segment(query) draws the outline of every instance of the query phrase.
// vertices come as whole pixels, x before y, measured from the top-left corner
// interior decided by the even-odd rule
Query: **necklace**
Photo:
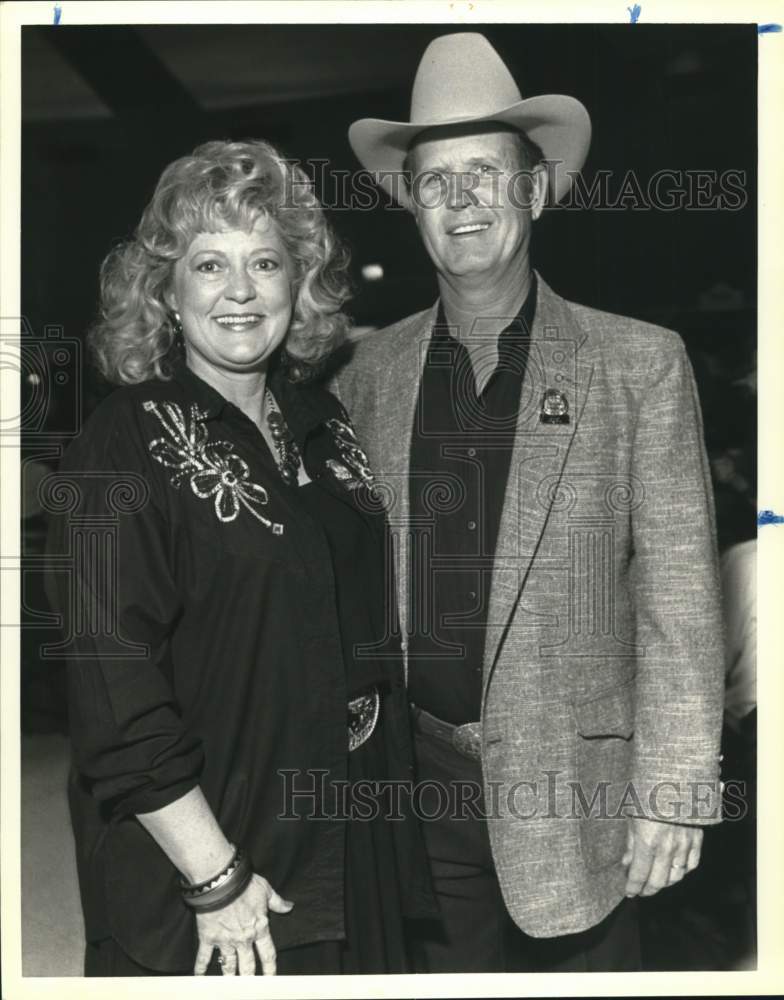
[[[284,418],[277,406],[274,398],[270,390],[266,388],[265,395],[267,406],[266,420],[277,451],[277,463],[281,477],[287,485],[295,485],[298,480],[298,473],[301,460],[300,451]]]

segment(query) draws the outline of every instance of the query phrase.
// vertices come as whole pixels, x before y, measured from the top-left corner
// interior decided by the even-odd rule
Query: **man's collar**
[[[536,310],[538,291],[538,284],[536,271],[532,271],[529,291],[517,314],[499,336],[510,335],[530,335],[533,325]],[[433,337],[450,337],[450,329],[447,325],[442,303],[439,299],[436,318],[433,327]]]

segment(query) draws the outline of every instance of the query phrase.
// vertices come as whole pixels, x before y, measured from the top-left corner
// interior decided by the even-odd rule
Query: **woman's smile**
[[[265,317],[257,313],[248,313],[246,314],[226,314],[214,317],[215,321],[223,328],[238,333],[245,332],[256,327],[262,322]]]

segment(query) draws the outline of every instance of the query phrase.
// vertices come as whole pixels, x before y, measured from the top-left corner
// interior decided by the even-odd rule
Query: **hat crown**
[[[510,72],[488,40],[480,33],[455,33],[436,38],[426,49],[418,68],[412,92],[410,124],[429,124],[494,115],[501,109],[521,101],[521,94]]]

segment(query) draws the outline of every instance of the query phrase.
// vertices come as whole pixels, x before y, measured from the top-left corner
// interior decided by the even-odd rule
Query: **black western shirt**
[[[325,533],[292,486],[285,485],[257,427],[237,408],[181,364],[170,382],[154,381],[118,390],[100,405],[63,459],[50,537],[52,599],[65,621],[73,763],[69,793],[88,940],[112,935],[137,962],[165,972],[192,965],[196,942],[194,917],[181,900],[176,869],[134,816],[172,803],[199,784],[228,839],[247,848],[254,869],[296,905],[290,915],[269,915],[277,947],[342,937],[345,822],[329,820],[333,804],[321,785],[347,778],[347,696],[365,682],[386,681],[385,732],[389,731],[390,778],[410,778],[407,704],[399,655],[346,664],[333,563]],[[384,528],[356,499],[363,482],[351,429],[341,405],[322,389],[295,386],[278,377],[271,385],[300,448],[311,479],[356,508],[367,532],[366,556],[356,562],[368,595],[382,595],[369,610],[379,634],[384,631]],[[400,853],[407,886],[423,898],[426,870],[415,871],[416,847]],[[397,823],[396,836],[413,827]]]
[[[480,719],[483,659],[492,569],[530,344],[530,333],[536,306],[536,277],[519,313],[498,337],[498,359],[495,369],[479,393],[470,355],[463,342],[450,332],[440,306],[421,376],[412,439],[410,470],[410,512],[414,541],[411,563],[412,624],[409,645],[409,696],[416,705],[454,725]]]

